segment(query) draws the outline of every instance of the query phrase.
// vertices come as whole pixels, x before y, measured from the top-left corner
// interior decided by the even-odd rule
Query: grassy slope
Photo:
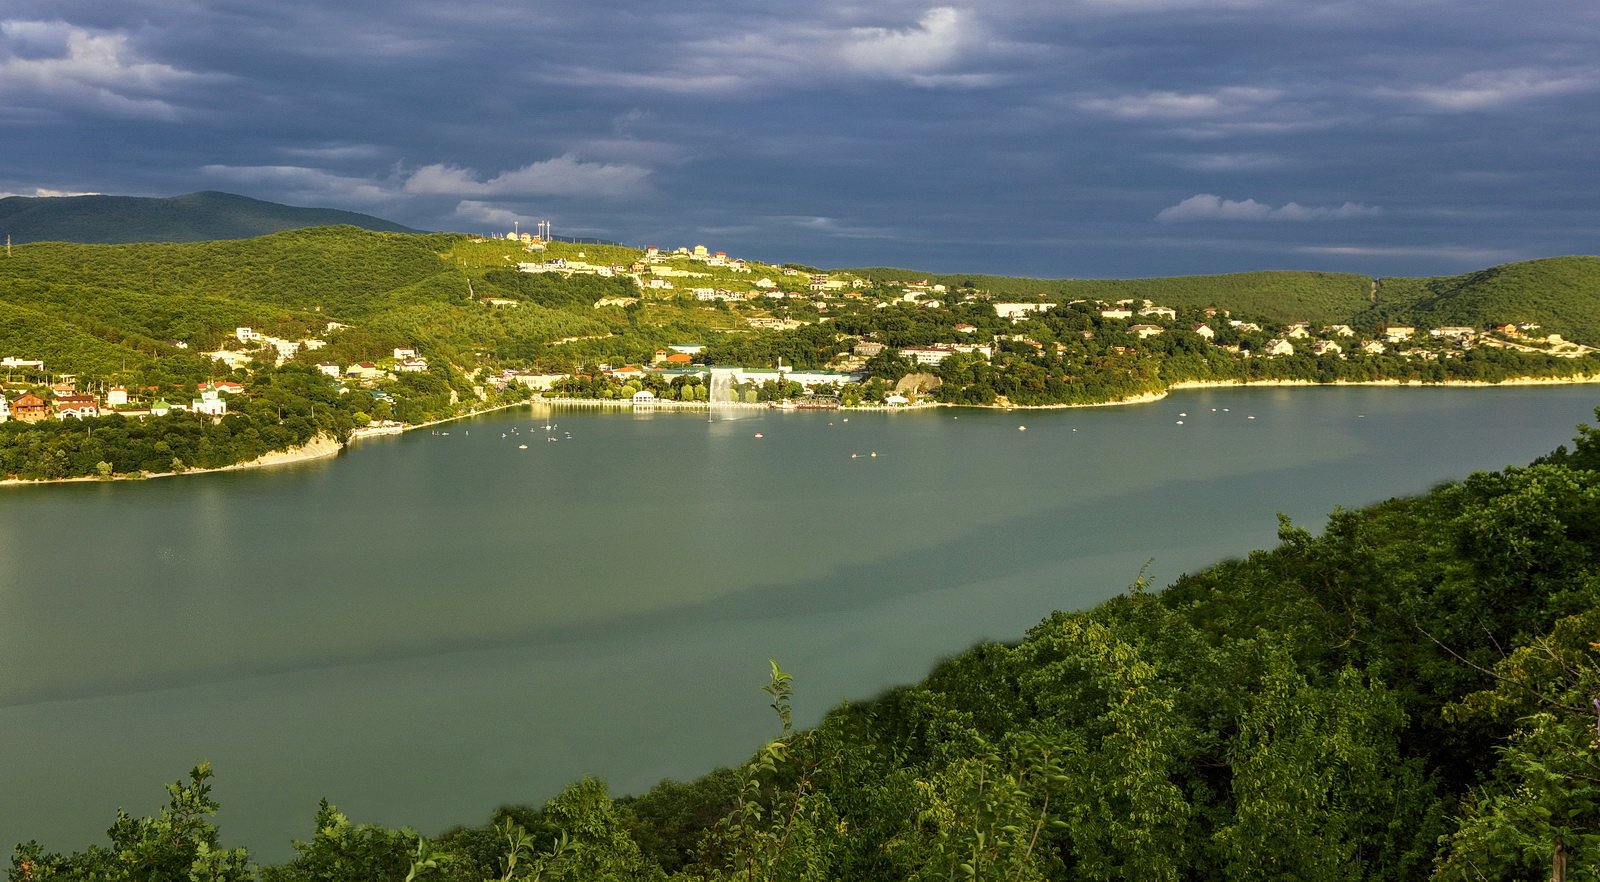
[[[348,225],[379,231],[418,232],[409,228],[368,215],[331,209],[293,207],[220,192],[200,192],[169,198],[102,196],[60,197],[10,197],[0,200],[0,234],[9,234],[16,243],[50,241],[97,243],[159,242],[193,242],[254,237],[285,230],[315,226]]]
[[[489,309],[470,295],[519,297],[489,278],[526,254],[510,243],[472,242],[456,235],[377,233],[347,226],[287,231],[253,239],[196,243],[99,245],[51,242],[17,246],[0,264],[0,354],[45,358],[49,369],[105,376],[124,364],[135,368],[153,356],[179,353],[164,341],[184,340],[198,350],[219,345],[240,324],[283,336],[318,336],[329,319],[351,325],[320,358],[349,361],[382,357],[398,345],[419,345],[460,365],[488,356],[524,360],[538,355],[552,340],[620,331],[619,311],[595,311],[590,306],[596,296],[631,292],[631,283],[580,276],[567,283],[554,277],[510,276],[514,281],[576,291],[568,308],[550,309],[529,301],[515,309]]]

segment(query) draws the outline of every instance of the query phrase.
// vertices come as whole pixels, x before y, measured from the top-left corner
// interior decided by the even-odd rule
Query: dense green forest
[[[486,823],[427,836],[355,822],[323,802],[287,864],[256,867],[243,849],[227,847],[205,765],[169,788],[171,804],[154,817],[115,816],[105,843],[62,855],[20,843],[11,858],[10,881],[182,879],[349,880],[1123,880],[1600,879],[1600,431],[1582,426],[1576,441],[1529,466],[1476,474],[1419,496],[1332,514],[1319,535],[1283,521],[1277,547],[1189,574],[1159,592],[1137,578],[1126,594],[1088,610],[1052,613],[1014,643],[983,643],[940,664],[920,683],[833,710],[814,729],[793,728],[789,697],[804,684],[773,664],[766,698],[775,712],[774,737],[744,765],[617,799],[596,779],[577,781],[540,807],[503,807]]]

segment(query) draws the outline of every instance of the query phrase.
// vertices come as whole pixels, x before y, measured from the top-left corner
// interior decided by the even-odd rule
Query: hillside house
[[[56,417],[61,420],[72,418],[81,419],[99,416],[99,406],[97,397],[91,394],[70,394],[68,395],[58,395],[53,402]]]
[[[1407,341],[1417,332],[1413,326],[1385,325],[1379,329],[1386,342],[1395,343]]]
[[[1165,329],[1156,325],[1144,324],[1137,324],[1129,327],[1129,332],[1135,334],[1141,339],[1145,339],[1163,334]]]
[[[1338,344],[1332,341],[1320,340],[1312,344],[1312,353],[1319,356],[1332,354],[1335,355],[1342,355],[1342,349]]]
[[[205,353],[211,360],[221,362],[231,370],[248,367],[253,358],[252,354],[233,350],[218,350],[211,352]]]
[[[18,421],[26,423],[36,423],[50,418],[50,403],[31,392],[25,392],[21,397],[11,403],[11,416]]]
[[[1294,354],[1294,347],[1288,340],[1281,338],[1273,338],[1267,342],[1261,351],[1262,355],[1270,357],[1291,355]]]
[[[1215,337],[1215,332],[1209,325],[1202,323],[1193,323],[1191,327],[1192,332],[1200,336],[1205,339],[1210,340]]]

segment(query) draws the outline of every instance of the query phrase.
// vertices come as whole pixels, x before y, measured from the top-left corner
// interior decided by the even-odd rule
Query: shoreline
[[[1321,382],[1313,380],[1191,380],[1177,382],[1162,390],[1109,401],[1039,405],[997,404],[982,405],[941,402],[921,402],[902,406],[874,405],[840,406],[839,411],[871,411],[894,412],[949,407],[1000,410],[1053,410],[1146,404],[1161,401],[1175,391],[1259,387],[1336,387],[1340,386],[1474,388],[1600,384],[1600,374],[1561,377],[1516,377],[1496,382],[1460,380],[1430,382],[1400,379]],[[301,446],[270,452],[250,461],[208,469],[193,468],[178,472],[143,473],[138,475],[116,474],[108,478],[93,476],[47,479],[2,478],[0,487],[79,483],[111,483],[247,470],[308,462],[337,456],[358,441],[404,433],[518,407],[573,405],[580,407],[635,408],[631,401],[608,399],[531,398],[525,401],[498,405],[419,424],[368,432],[354,430],[347,441],[341,442],[323,432]],[[669,411],[710,410],[711,404],[673,402],[647,405],[646,409]],[[761,410],[771,409],[768,403],[728,402],[715,407]]]
[[[1600,383],[1600,374],[1560,377],[1524,377],[1510,378],[1496,382],[1467,380],[1421,381],[1400,379],[1321,382],[1310,380],[1265,380],[1181,381],[1168,387],[1169,391],[1173,390],[1259,386],[1279,386],[1283,387],[1312,386],[1433,387],[1486,388],[1512,386],[1576,385]]]
[[[946,406],[1009,410],[1044,410],[1146,404],[1162,400],[1175,391],[1260,387],[1333,387],[1486,388],[1520,386],[1583,385],[1600,383],[1600,374],[1564,377],[1517,377],[1496,382],[1463,380],[1425,381],[1400,379],[1322,382],[1314,380],[1269,379],[1259,380],[1191,380],[1174,383],[1163,390],[1105,402],[1052,404],[1042,405],[996,404],[990,405],[940,404]]]
[[[104,478],[97,475],[50,479],[32,479],[10,478],[0,479],[0,486],[21,486],[72,483],[112,483],[248,470],[313,461],[336,456],[345,449],[345,445],[324,432],[315,436],[304,445],[269,452],[252,460],[214,468],[193,468],[178,472],[169,471],[140,473],[136,476],[129,474],[117,474]]]

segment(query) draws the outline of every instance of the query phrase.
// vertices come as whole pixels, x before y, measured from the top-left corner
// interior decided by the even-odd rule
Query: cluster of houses
[[[186,411],[218,418],[227,414],[227,397],[244,391],[241,383],[228,381],[212,381],[199,384],[194,398],[187,402],[168,402],[163,396],[143,405],[132,402],[127,387],[116,385],[107,390],[103,402],[98,394],[78,391],[71,383],[55,383],[50,388],[49,398],[30,391],[10,400],[0,393],[0,422],[11,420],[32,423],[53,419],[63,420],[93,418],[109,412],[132,416],[163,416],[169,413]],[[159,391],[152,387],[145,392]]]
[[[1346,350],[1374,355],[1392,351],[1405,357],[1432,360],[1461,351],[1480,346],[1497,346],[1566,357],[1576,357],[1596,350],[1582,345],[1562,340],[1558,334],[1536,339],[1530,334],[1540,328],[1536,323],[1499,324],[1482,331],[1470,326],[1444,326],[1423,330],[1414,326],[1393,324],[1380,326],[1375,336],[1360,340],[1355,329],[1346,324],[1328,324],[1314,332],[1309,322],[1293,322],[1279,329],[1279,333],[1256,347],[1229,345],[1222,347],[1245,357],[1282,357],[1304,351],[1317,356],[1331,355],[1343,358]],[[1171,326],[1141,320],[1177,321],[1177,310],[1145,300],[1126,299],[1112,303],[1097,302],[1094,306],[1101,319],[1131,321],[1126,330],[1141,340],[1165,334]],[[1214,307],[1203,310],[1206,321],[1188,323],[1187,329],[1210,343],[1218,334],[1212,322],[1222,316],[1230,328],[1242,334],[1262,334],[1261,324],[1229,318]],[[997,315],[1017,324],[1054,306],[1049,302],[993,303]],[[932,355],[910,351],[901,352],[919,363],[937,363]],[[1417,344],[1430,339],[1445,345],[1426,347]],[[970,326],[957,326],[955,330],[970,333]]]
[[[213,360],[221,362],[231,369],[246,367],[263,350],[273,352],[275,363],[279,364],[298,355],[302,350],[315,351],[327,345],[326,341],[314,338],[291,340],[258,332],[249,327],[236,327],[233,336],[244,349],[221,349],[205,354]],[[346,326],[336,322],[329,322],[326,333]]]
[[[343,366],[334,362],[323,362],[316,365],[317,370],[328,377],[336,379],[350,379],[369,383],[393,378],[394,372],[405,373],[417,373],[426,372],[429,368],[429,361],[412,347],[395,347],[393,351],[392,361],[385,367],[373,362],[360,362]]]

